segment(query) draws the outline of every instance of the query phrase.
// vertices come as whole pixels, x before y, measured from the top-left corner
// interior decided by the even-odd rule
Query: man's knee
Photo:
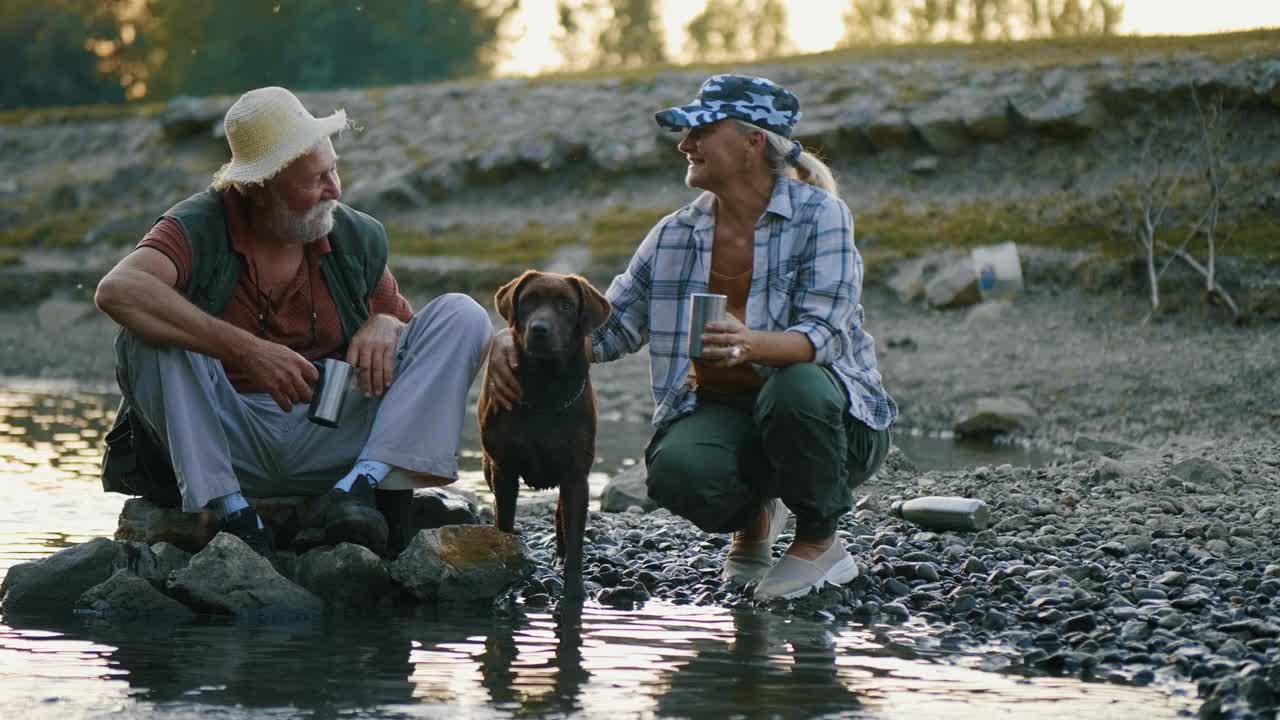
[[[762,391],[755,410],[757,423],[821,420],[838,423],[842,418],[845,402],[843,392],[835,385],[827,370],[811,362],[789,366],[780,370],[769,379]]]
[[[468,295],[461,293],[447,293],[437,298],[422,308],[418,314],[423,320],[428,315],[448,327],[445,332],[463,348],[469,348],[476,352],[483,348],[492,334],[492,326],[488,313],[481,305]]]

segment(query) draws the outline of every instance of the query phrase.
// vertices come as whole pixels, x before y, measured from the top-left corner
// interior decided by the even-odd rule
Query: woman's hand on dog
[[[509,411],[520,401],[521,395],[520,386],[517,374],[518,368],[518,351],[515,346],[513,332],[508,328],[500,331],[494,335],[491,344],[486,377],[488,393],[504,411]]]
[[[702,337],[702,361],[710,361],[720,366],[731,367],[750,362],[752,357],[752,331],[732,315],[726,315],[725,319],[708,323],[705,327]]]
[[[369,318],[353,337],[347,352],[346,362],[357,368],[356,376],[361,390],[366,397],[381,396],[394,379],[394,355],[399,333],[405,323],[390,315],[378,314]]]

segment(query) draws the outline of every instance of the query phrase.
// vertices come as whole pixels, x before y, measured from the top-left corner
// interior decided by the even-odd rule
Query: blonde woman
[[[835,534],[839,519],[851,509],[852,489],[875,473],[888,451],[897,407],[882,386],[871,336],[864,332],[860,300],[862,261],[853,242],[853,222],[829,168],[790,137],[800,115],[798,98],[777,84],[758,76],[718,75],[707,80],[692,103],[655,113],[660,126],[682,133],[677,149],[687,157],[686,185],[704,191],[697,199],[658,222],[607,292],[613,315],[590,339],[589,355],[597,362],[610,361],[649,345],[656,431],[645,452],[650,498],[709,532],[734,532],[723,571],[726,582],[755,585],[757,599],[796,598],[829,583],[839,585],[855,579],[859,567]],[[728,317],[699,329],[704,349],[699,360],[689,358],[689,296],[702,291],[726,295]],[[511,405],[520,402],[512,339],[503,333],[494,340],[495,396]],[[771,551],[790,510],[797,517],[794,540],[776,564]]]

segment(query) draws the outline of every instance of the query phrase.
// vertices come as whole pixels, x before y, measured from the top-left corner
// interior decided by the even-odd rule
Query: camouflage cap
[[[739,119],[789,138],[793,127],[800,119],[799,101],[792,93],[768,79],[751,76],[723,74],[710,77],[702,85],[696,98],[691,103],[654,113],[658,124],[668,130],[677,131],[711,123],[727,118]]]

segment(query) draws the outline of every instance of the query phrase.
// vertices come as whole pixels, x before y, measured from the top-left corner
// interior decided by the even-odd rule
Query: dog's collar
[[[552,408],[540,408],[528,403],[520,403],[528,410],[535,413],[543,413],[548,414],[561,412],[568,408],[578,400],[582,395],[587,385],[589,377],[585,375],[578,389],[572,396],[556,407]]]

